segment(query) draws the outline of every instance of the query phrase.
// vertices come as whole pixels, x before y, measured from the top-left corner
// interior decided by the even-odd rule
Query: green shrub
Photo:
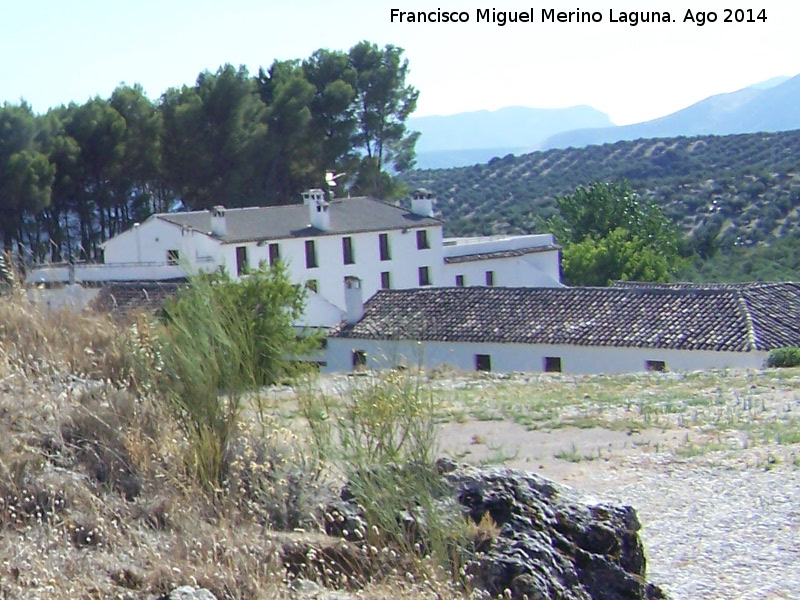
[[[303,393],[299,395],[301,412],[308,422],[312,437],[318,448],[318,455],[333,462],[346,477],[349,491],[362,510],[369,529],[358,533],[374,547],[396,547],[401,555],[417,559],[431,557],[433,564],[445,567],[453,577],[457,574],[467,534],[467,524],[446,491],[435,464],[438,442],[434,399],[429,385],[423,382],[424,375],[414,370],[401,371],[385,371],[356,378],[334,399],[323,394]]]
[[[769,354],[766,363],[768,367],[793,367],[800,366],[800,347],[785,347],[772,350]]]
[[[302,315],[305,297],[303,289],[291,283],[283,267],[255,270],[240,281],[232,281],[225,273],[205,274],[197,277],[164,307],[160,346],[163,364],[162,391],[170,401],[191,445],[190,466],[202,484],[211,489],[220,489],[224,477],[225,457],[241,416],[243,394],[295,373],[298,367],[297,359],[319,347],[316,338],[299,336],[292,324]]]

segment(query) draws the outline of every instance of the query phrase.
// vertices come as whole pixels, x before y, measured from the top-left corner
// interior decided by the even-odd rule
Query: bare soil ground
[[[464,389],[466,412],[455,412],[460,421],[441,424],[442,452],[475,463],[501,463],[514,468],[534,471],[580,490],[588,501],[612,500],[636,506],[643,525],[642,533],[649,559],[649,578],[676,599],[769,598],[800,598],[800,552],[795,541],[800,529],[800,507],[795,499],[800,485],[800,381],[797,370],[785,371],[743,371],[610,377],[530,376],[516,375],[494,381],[492,387],[480,383],[480,378],[466,377],[439,386],[446,398],[449,389]]]
[[[449,372],[429,373],[425,382],[434,395],[439,413],[441,454],[476,464],[500,464],[539,473],[579,490],[589,502],[611,500],[637,507],[643,527],[642,533],[649,558],[649,577],[676,599],[771,599],[800,597],[800,551],[795,542],[800,529],[800,508],[795,499],[800,488],[800,370],[796,369],[637,374],[612,376],[579,376],[559,374],[484,374]],[[323,378],[319,384],[325,391],[345,397],[353,375]],[[290,415],[292,402],[284,395],[280,404]]]

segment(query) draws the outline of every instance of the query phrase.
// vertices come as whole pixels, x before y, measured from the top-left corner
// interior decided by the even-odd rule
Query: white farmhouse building
[[[427,189],[413,192],[409,209],[365,197],[345,198],[327,201],[322,190],[311,190],[303,194],[304,204],[234,209],[219,206],[205,211],[156,214],[103,244],[103,264],[40,267],[30,271],[28,280],[37,284],[72,280],[79,282],[163,281],[186,277],[187,273],[224,269],[235,278],[246,274],[247,269],[279,260],[287,266],[291,280],[310,289],[304,324],[315,327],[333,327],[345,317],[345,278],[358,278],[364,299],[381,289],[401,289],[453,285],[560,286],[559,250],[552,235],[443,239],[443,221],[433,217],[433,197]]]
[[[332,331],[328,339],[324,371],[344,371],[363,365],[374,368],[400,365],[434,367],[444,365],[466,370],[590,373],[632,372],[650,370],[690,370],[733,367],[761,367],[770,349],[800,345],[800,283],[758,283],[733,285],[633,285],[609,288],[518,288],[478,287],[380,291],[361,307],[356,294],[352,294],[348,319]]]

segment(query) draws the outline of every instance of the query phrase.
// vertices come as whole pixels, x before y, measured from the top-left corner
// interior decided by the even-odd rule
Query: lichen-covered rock
[[[515,599],[542,600],[656,600],[666,598],[661,589],[646,582],[646,558],[639,534],[640,523],[633,507],[610,504],[589,504],[582,502],[573,490],[533,473],[499,467],[480,467],[465,465],[442,459],[436,466],[452,499],[443,502],[473,521],[480,533],[482,525],[491,529],[491,535],[479,535],[474,541],[474,548],[466,566],[474,588],[494,597],[509,594]],[[339,499],[328,507],[327,534],[358,542],[353,531],[366,531],[366,523],[360,508],[345,485]],[[416,518],[404,512],[397,519]]]
[[[640,525],[634,508],[610,504],[590,505],[581,502],[572,490],[532,473],[496,467],[486,468],[442,463],[440,467],[446,482],[469,517],[478,524],[487,512],[500,531],[491,544],[476,556],[470,567],[474,584],[493,595],[509,590],[515,598],[575,600],[653,600],[665,597],[659,588],[646,582],[646,561],[639,533]]]

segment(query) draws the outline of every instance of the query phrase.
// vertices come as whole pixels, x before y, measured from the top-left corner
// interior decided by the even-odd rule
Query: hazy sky
[[[584,2],[495,0],[485,3],[466,1],[300,0],[292,2],[267,0],[28,0],[24,2],[0,1],[0,101],[16,102],[24,97],[38,113],[70,101],[83,102],[95,94],[106,98],[120,82],[142,84],[150,97],[155,99],[169,87],[193,83],[200,71],[217,69],[222,63],[245,64],[252,73],[276,59],[306,58],[319,47],[346,50],[361,40],[404,47],[411,69],[410,82],[421,91],[416,115],[444,114],[514,105],[551,108],[587,104],[608,113],[616,124],[636,122],[667,114],[713,94],[728,92],[780,75],[800,74],[800,1],[760,0],[752,16],[764,8],[767,22],[723,23],[724,8],[738,3],[704,0],[695,4],[681,0],[589,0]],[[466,11],[471,22],[414,24],[390,22],[390,9]],[[634,26],[609,22],[611,10],[616,18],[626,11],[668,11],[677,22]],[[603,23],[541,23],[542,8],[560,11],[599,10]],[[510,24],[476,23],[476,10],[533,11],[535,22]],[[701,26],[682,22],[688,9],[716,10],[718,21]]]

